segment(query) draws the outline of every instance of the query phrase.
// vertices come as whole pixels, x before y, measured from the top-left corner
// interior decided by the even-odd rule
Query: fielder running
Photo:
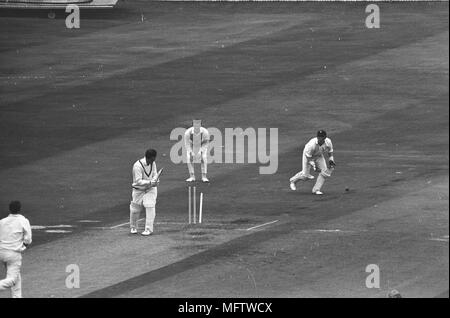
[[[12,298],[22,298],[22,284],[21,280],[22,254],[32,241],[32,233],[29,220],[20,214],[21,204],[19,201],[12,201],[9,206],[10,213],[8,217],[0,220],[0,264],[4,265],[6,269],[6,278],[0,280],[0,291],[10,289]]]
[[[193,126],[186,130],[184,137],[186,151],[187,157],[187,163],[190,176],[186,181],[189,182],[195,182],[195,175],[193,162],[194,163],[202,162],[201,163],[202,182],[209,182],[207,175],[207,156],[209,141],[209,133],[207,129],[201,126],[201,120],[193,120]]]
[[[322,195],[321,189],[326,179],[330,176],[336,165],[334,161],[333,152],[333,146],[331,141],[324,130],[319,130],[317,133],[317,137],[311,139],[305,146],[303,152],[302,170],[291,178],[290,179],[290,187],[294,192],[296,189],[296,184],[299,180],[306,181],[314,179],[310,172],[311,167],[315,171],[319,172],[316,182],[312,190],[312,193],[318,195]],[[329,169],[328,167],[324,155],[328,156]]]
[[[155,210],[157,195],[158,175],[155,161],[157,154],[156,150],[150,149],[145,152],[145,157],[135,162],[133,166],[132,173],[133,182],[132,185],[132,200],[130,204],[130,230],[131,234],[137,234],[138,221],[142,210],[145,209],[146,215],[145,230],[141,234],[145,236],[152,235],[154,228]]]

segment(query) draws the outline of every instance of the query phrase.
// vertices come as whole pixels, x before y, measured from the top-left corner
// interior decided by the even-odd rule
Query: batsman
[[[307,181],[315,178],[310,173],[311,169],[319,173],[315,184],[312,190],[312,194],[320,195],[324,194],[321,190],[326,179],[330,177],[336,165],[334,161],[333,150],[333,146],[331,140],[327,137],[327,133],[323,130],[319,130],[317,133],[317,137],[312,138],[305,146],[303,151],[302,166],[302,171],[299,172],[290,179],[290,187],[294,192],[296,189],[296,183],[299,181]],[[326,160],[324,156],[328,156],[328,166]]]
[[[157,187],[159,183],[159,176],[161,172],[158,173],[155,162],[157,154],[156,150],[152,149],[148,149],[145,153],[145,157],[138,160],[133,164],[132,175],[133,180],[132,187],[132,199],[130,203],[130,230],[131,234],[137,234],[138,221],[142,210],[145,209],[146,214],[145,229],[141,234],[145,236],[151,235],[153,232],[154,221],[156,212]]]

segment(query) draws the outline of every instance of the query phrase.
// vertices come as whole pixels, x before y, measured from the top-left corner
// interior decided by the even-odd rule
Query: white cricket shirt
[[[326,138],[324,143],[320,146],[319,146],[317,137],[314,137],[305,145],[303,153],[304,154],[308,157],[317,158],[321,156],[326,153],[330,153],[333,152],[333,146],[331,140],[328,138]]]
[[[24,244],[29,245],[32,241],[32,233],[30,224],[27,218],[19,214],[9,214],[9,216],[5,218],[0,220],[0,249],[5,249],[14,251],[21,252],[27,248]]]
[[[202,148],[206,147],[206,144],[202,145],[204,143],[208,143],[210,137],[209,133],[207,129],[203,127],[200,127],[200,130],[198,134],[195,134],[194,129],[194,127],[192,127],[187,129],[184,136],[185,146],[188,152],[192,152],[193,151],[197,154],[201,147]]]

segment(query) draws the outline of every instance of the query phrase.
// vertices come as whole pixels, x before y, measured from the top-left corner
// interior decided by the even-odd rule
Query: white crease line
[[[428,240],[434,241],[447,242],[449,242],[449,239],[447,238],[432,238]]]
[[[73,231],[61,230],[45,230],[46,233],[70,233]]]
[[[156,222],[156,224],[169,224],[184,225],[188,223],[186,222]],[[129,224],[131,222],[128,222],[120,224],[110,227],[110,229],[113,229],[124,226]],[[145,220],[145,218],[142,218],[137,221],[139,222]]]
[[[131,222],[128,222],[120,224],[110,227],[110,229],[113,229],[124,226],[130,223]],[[138,222],[144,219],[144,218],[140,219],[139,218]]]
[[[156,222],[156,224],[178,224],[183,225],[188,223],[186,222]],[[124,226],[129,224],[131,222],[128,222],[120,224],[110,227],[110,229],[113,229]],[[143,220],[145,220],[145,218],[142,218],[137,221],[139,222]]]
[[[92,230],[107,230],[112,228],[109,227],[90,227],[87,229]]]
[[[188,225],[188,222],[174,222],[166,221],[162,221],[160,222],[156,222],[156,224],[165,224],[172,225],[170,224],[177,225]],[[203,223],[197,223],[199,225]]]
[[[41,230],[53,228],[72,228],[75,226],[71,225],[65,225],[61,224],[63,225],[32,225],[31,228],[33,230]]]
[[[276,220],[269,222],[259,225],[249,228],[245,229],[248,231],[258,228],[268,225],[278,222],[280,220]]]
[[[353,230],[349,230],[331,229],[314,229],[310,230],[304,230],[299,232],[304,233],[351,233],[364,232],[367,230],[357,230],[359,231]]]
[[[225,222],[216,222],[204,221],[201,223],[198,222],[198,220],[196,224],[190,224],[195,226],[195,225],[199,226],[204,225],[210,226],[225,225],[229,225],[229,223]],[[167,225],[189,225],[188,221],[184,222],[166,221],[162,221],[160,222],[156,222],[156,224]]]
[[[167,225],[189,225],[187,221],[185,222],[181,222],[163,221],[159,221],[161,222],[157,222],[154,224]],[[223,222],[206,222],[198,223],[198,221],[195,225],[201,226],[202,225],[226,225],[229,223]],[[106,228],[113,229],[124,226],[129,224],[129,222],[124,223],[120,224],[110,227],[108,227]],[[137,221],[139,222],[145,220],[145,218],[142,218]],[[279,220],[274,221],[275,222]]]

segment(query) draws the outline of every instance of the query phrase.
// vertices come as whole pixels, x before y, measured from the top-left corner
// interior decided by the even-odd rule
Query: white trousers
[[[290,182],[296,183],[299,181],[307,181],[314,178],[310,175],[311,166],[309,163],[308,159],[303,153],[302,164],[302,170],[290,178]],[[325,178],[329,176],[331,172],[325,174],[319,173],[315,184],[312,190],[313,192],[320,191],[325,181]],[[319,168],[321,172],[329,171],[327,165],[325,158],[322,156],[316,158],[310,159],[315,162],[317,168]]]
[[[202,147],[198,153],[193,153],[195,152],[187,150],[187,163],[190,176],[193,177],[195,176],[194,165],[194,163],[201,163],[201,169],[202,175],[206,176],[207,172],[207,147]]]
[[[22,262],[22,253],[4,249],[0,249],[0,264],[3,264],[6,268],[7,273],[5,278],[0,281],[0,290],[11,289],[11,298],[22,298],[21,279],[20,273]]]
[[[146,215],[145,229],[147,229],[151,232],[153,232],[156,213],[157,188],[155,186],[146,192],[134,189],[132,193],[132,200],[130,203],[130,228],[137,228],[139,218],[141,213],[143,209],[145,209]]]

